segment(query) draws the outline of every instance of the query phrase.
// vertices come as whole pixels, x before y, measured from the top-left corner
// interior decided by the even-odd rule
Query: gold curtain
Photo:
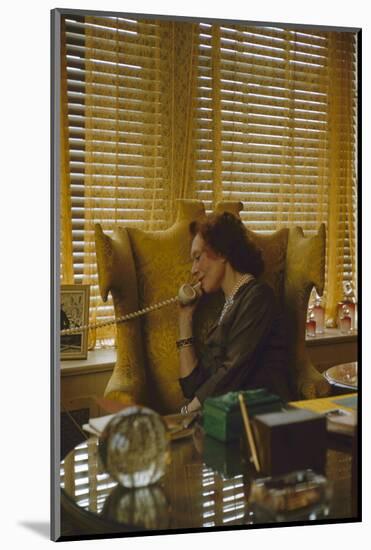
[[[168,194],[168,200],[166,204],[166,227],[175,221],[176,207],[176,200],[180,198],[193,198],[195,193],[192,183],[194,166],[193,143],[193,113],[197,82],[197,25],[193,23],[164,22],[158,24],[160,42],[159,57],[156,61],[156,66],[160,72],[160,91],[161,129],[163,141],[164,164],[163,185]]]
[[[60,230],[61,282],[63,284],[74,284],[73,267],[72,238],[72,217],[69,160],[68,108],[66,55],[65,23],[62,17],[61,32],[61,74],[60,107],[60,194],[61,198],[60,203]]]
[[[92,61],[94,53],[93,31],[87,26],[85,33],[85,45],[86,49],[85,70],[85,132],[84,179],[84,237],[83,260],[83,284],[90,284],[90,297],[89,324],[94,324],[97,320],[97,311],[99,299],[94,288],[97,282],[96,277],[96,267],[94,264],[94,224],[98,215],[96,209],[99,205],[98,201],[94,198],[100,194],[95,192],[94,183],[98,182],[95,176],[95,163],[98,161],[104,162],[104,150],[101,158],[96,158],[94,147],[94,116],[100,116],[99,108],[103,106],[101,101],[96,102],[94,95],[94,62]],[[95,348],[96,340],[96,328],[89,330],[89,340],[88,345],[89,349]],[[115,185],[111,195],[115,204],[116,187]],[[102,338],[107,334],[101,334]],[[112,99],[115,101],[116,97]],[[111,211],[108,210],[109,215]]]
[[[355,68],[355,41],[353,33],[330,32],[328,36],[329,50],[328,71],[329,93],[328,120],[329,160],[329,200],[328,237],[328,274],[327,307],[328,322],[331,327],[335,324],[337,303],[343,297],[342,284],[345,279],[342,258],[345,249],[349,249],[353,288],[356,288],[356,223],[355,170],[354,162],[355,156],[354,146],[355,140],[355,122],[356,93],[354,76]]]

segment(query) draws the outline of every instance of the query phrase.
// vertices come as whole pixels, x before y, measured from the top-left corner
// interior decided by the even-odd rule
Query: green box
[[[211,397],[206,399],[203,406],[203,425],[205,433],[212,437],[224,442],[239,438],[244,431],[243,423],[238,396],[241,392],[247,406],[249,417],[253,417],[257,414],[280,411],[283,407],[284,403],[280,397],[269,393],[265,388],[260,389],[249,390],[238,392],[232,392],[216,397]]]

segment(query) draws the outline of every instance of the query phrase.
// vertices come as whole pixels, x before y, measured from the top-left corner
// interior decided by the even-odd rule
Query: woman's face
[[[191,258],[193,262],[191,271],[193,276],[200,282],[203,292],[207,293],[216,291],[220,289],[225,275],[226,264],[226,260],[207,245],[199,233],[193,239],[191,250]]]

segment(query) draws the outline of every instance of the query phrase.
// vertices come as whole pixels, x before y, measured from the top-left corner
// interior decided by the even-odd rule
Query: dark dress
[[[184,396],[192,400],[196,395],[201,403],[208,397],[234,391],[264,387],[285,399],[289,399],[289,378],[286,341],[284,328],[273,290],[266,284],[253,279],[240,287],[234,298],[234,302],[225,314],[220,324],[215,323],[208,333],[204,348],[195,368],[188,376],[179,379]]]

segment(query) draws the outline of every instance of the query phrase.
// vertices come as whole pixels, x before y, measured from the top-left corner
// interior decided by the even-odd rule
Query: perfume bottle
[[[324,333],[324,324],[325,318],[324,313],[324,309],[321,302],[321,298],[317,295],[317,296],[314,303],[313,310],[314,319],[316,323],[316,334],[320,334]]]
[[[316,322],[313,310],[310,307],[308,310],[308,314],[306,324],[306,335],[309,337],[314,337],[316,334]]]
[[[352,287],[352,283],[348,281],[343,281],[343,297],[342,301],[338,303],[338,316],[337,323],[339,328],[341,329],[341,319],[343,315],[343,308],[346,307],[348,311],[348,316],[350,317],[351,325],[350,330],[354,330],[356,326],[356,306],[353,289]]]
[[[346,304],[342,306],[340,317],[340,321],[339,325],[341,333],[346,334],[350,332],[351,330],[351,318],[350,311],[347,304]]]

